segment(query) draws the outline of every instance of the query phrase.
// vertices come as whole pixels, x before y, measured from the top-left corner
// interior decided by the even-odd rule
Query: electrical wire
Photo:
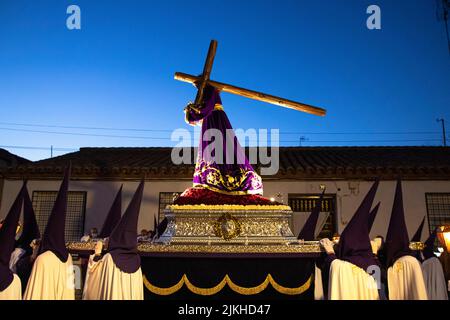
[[[165,132],[169,133],[174,131],[167,129],[151,129],[129,128],[107,127],[72,126],[53,125],[41,124],[28,124],[22,123],[0,122],[0,125],[33,127],[44,128],[78,129],[85,130],[122,131],[149,132]],[[292,135],[412,135],[410,134],[419,135],[439,135],[441,132],[431,131],[398,131],[388,132],[389,131],[374,132],[324,132],[280,131],[279,134]],[[137,137],[135,136],[121,136],[105,134],[105,136],[120,137]],[[20,130],[16,128],[1,128],[4,130]],[[42,133],[56,133],[53,131],[38,131]],[[92,135],[90,134],[82,134],[85,135]],[[144,138],[151,138],[149,137],[141,137]]]
[[[58,151],[76,151],[79,149],[73,148],[65,148],[47,147],[25,146],[7,145],[0,145],[0,148],[11,149],[17,149],[36,150],[40,150],[51,151],[49,150]]]
[[[109,135],[105,134],[89,134],[85,133],[65,132],[54,131],[32,130],[25,129],[5,128],[0,127],[0,130],[4,130],[13,131],[35,133],[48,134],[67,135],[78,136],[99,137],[116,138],[137,139],[160,140],[164,140],[173,141],[170,137],[160,137],[138,136]],[[381,140],[377,139],[375,140],[302,140],[302,142],[315,143],[353,143],[386,142],[433,142],[440,141],[440,139],[391,139]],[[279,143],[298,143],[298,140],[280,140]],[[249,140],[249,142],[258,142],[255,140]]]
[[[127,128],[122,128],[104,127],[100,127],[78,126],[72,126],[54,125],[34,124],[16,123],[4,122],[0,122],[0,125],[16,126],[35,127],[50,128],[73,129],[93,130],[114,131],[126,131],[149,132],[171,132],[174,130],[164,129],[149,129]]]

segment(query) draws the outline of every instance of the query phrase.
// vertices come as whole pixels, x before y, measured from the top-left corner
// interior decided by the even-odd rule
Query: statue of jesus
[[[227,116],[224,111],[218,90],[211,86],[207,86],[205,90],[203,100],[200,105],[189,104],[185,109],[185,119],[189,124],[202,126],[197,159],[193,180],[193,186],[196,188],[204,188],[213,191],[230,195],[240,195],[263,194],[263,186],[261,177],[256,173],[246,157],[245,152],[234,133],[233,129]]]

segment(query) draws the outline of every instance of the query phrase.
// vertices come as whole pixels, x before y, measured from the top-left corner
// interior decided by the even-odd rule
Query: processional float
[[[308,292],[305,297],[312,297],[310,287],[316,277],[315,258],[321,257],[323,253],[317,241],[305,241],[296,238],[291,229],[292,209],[287,205],[272,201],[262,196],[262,179],[253,169],[247,160],[236,166],[230,165],[231,174],[218,164],[205,158],[202,139],[200,139],[199,152],[193,176],[193,187],[186,190],[164,210],[164,219],[159,225],[157,235],[151,242],[140,243],[137,248],[141,256],[146,258],[141,261],[144,284],[152,298],[164,297],[169,295],[186,294],[182,290],[186,288],[197,296],[227,295],[227,291],[221,292],[225,286],[240,295],[257,295],[264,292],[269,285],[276,291],[267,290],[267,295],[280,294],[297,298]],[[197,88],[196,100],[185,108],[185,114],[189,124],[202,124],[202,134],[211,126],[232,129],[221,103],[219,92],[226,92],[323,117],[327,113],[324,109],[263,93],[215,81],[210,78],[218,42],[212,40],[202,74],[197,76],[176,72],[175,79],[194,84]],[[82,255],[92,251],[95,243],[69,243],[69,249]],[[237,143],[237,148],[233,149],[233,157],[244,150]],[[310,232],[306,235],[302,233],[300,237],[311,239]],[[317,214],[321,206],[317,205],[312,214]],[[314,296],[316,287],[320,289],[320,281],[314,284]],[[236,257],[245,259],[234,262]],[[202,260],[191,259],[197,257]]]
[[[291,227],[292,209],[287,205],[275,202],[261,196],[251,198],[247,196],[245,204],[236,204],[236,199],[243,199],[241,195],[229,195],[219,196],[223,190],[216,190],[205,193],[197,194],[197,198],[213,197],[215,201],[204,203],[200,200],[191,201],[192,192],[198,192],[198,188],[189,188],[171,205],[167,206],[164,212],[166,228],[152,243],[140,243],[138,249],[142,255],[155,252],[164,253],[182,252],[197,253],[251,253],[263,254],[267,253],[296,254],[313,253],[317,254],[321,252],[318,242],[313,241],[299,242],[292,232]],[[211,89],[220,92],[225,92],[319,116],[323,116],[327,113],[325,109],[260,92],[243,88],[229,84],[211,80],[211,73],[217,48],[217,40],[212,40],[210,44],[202,74],[196,76],[179,72],[175,72],[175,80],[191,83],[197,87],[197,93],[194,103],[189,104],[185,111],[190,108],[195,112],[201,112],[206,95],[211,94]],[[71,243],[69,247],[73,250],[91,249],[92,244]],[[197,163],[194,178],[201,173]]]
[[[232,188],[227,188],[228,182],[220,182],[209,184],[196,180],[196,176],[209,174],[202,181],[214,180],[243,181],[247,178],[246,174],[252,173],[253,184],[262,184],[261,178],[253,172],[251,165],[243,168],[239,168],[227,175],[221,172],[223,167],[206,162],[199,164],[201,156],[199,154],[194,175],[194,186],[199,187],[201,191],[191,188],[185,191],[176,202],[165,209],[164,214],[168,221],[167,230],[159,237],[160,242],[177,245],[196,245],[197,250],[211,250],[211,246],[219,246],[213,250],[237,252],[243,248],[237,245],[244,245],[247,251],[250,245],[255,251],[274,250],[278,247],[282,251],[286,250],[286,244],[298,244],[297,239],[292,232],[290,226],[292,211],[289,206],[279,203],[273,202],[266,198],[252,195],[242,195],[242,190],[236,191]],[[219,104],[219,111],[223,110],[218,92],[226,92],[256,100],[324,117],[326,110],[310,105],[212,80],[211,73],[217,47],[217,41],[212,40],[210,44],[202,74],[196,76],[179,72],[175,72],[175,79],[193,84],[197,87],[195,102],[188,105],[184,112],[201,113],[202,109],[207,108],[207,101],[211,101],[211,91],[217,92],[216,101],[211,103]],[[215,122],[223,121],[229,123],[225,115],[215,117]],[[205,199],[214,197],[215,201],[198,201],[199,197]],[[209,191],[217,192],[227,194],[221,197]],[[256,187],[246,191],[254,192]],[[247,197],[245,201],[240,201],[243,197]],[[195,199],[192,198],[192,193],[196,195]],[[202,243],[208,246],[197,246]],[[293,250],[299,250],[297,245]],[[241,149],[234,152],[243,152]],[[224,246],[228,245],[226,250]]]

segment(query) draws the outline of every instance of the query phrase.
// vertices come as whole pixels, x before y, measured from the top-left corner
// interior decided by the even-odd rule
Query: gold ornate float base
[[[138,251],[141,255],[156,254],[283,254],[291,255],[298,254],[321,254],[322,249],[317,241],[298,241],[290,229],[290,220],[293,212],[289,206],[217,205],[213,206],[197,205],[186,205],[182,206],[172,205],[165,210],[165,215],[169,221],[167,229],[157,242],[146,242],[138,244]],[[69,250],[76,253],[85,252],[93,253],[96,242],[92,242],[72,242],[66,244]],[[409,247],[413,250],[423,250],[423,243],[411,243]]]
[[[139,243],[137,248],[139,253],[143,256],[157,254],[251,254],[285,254],[289,255],[296,254],[319,254],[323,251],[317,241],[308,241],[306,242],[297,242],[280,245],[275,245],[271,244],[265,245],[261,244],[249,245],[223,244],[210,245],[200,244],[184,244],[172,245],[156,244],[148,242]],[[89,242],[68,242],[66,245],[70,252],[78,254],[83,252],[86,254],[92,254],[95,249],[95,241]]]
[[[219,245],[277,245],[298,242],[291,230],[290,223],[292,211],[289,206],[281,205],[267,206],[217,205],[213,206],[199,205],[187,205],[181,206],[174,205],[166,207],[164,213],[168,221],[167,229],[158,241],[167,244],[196,244]]]

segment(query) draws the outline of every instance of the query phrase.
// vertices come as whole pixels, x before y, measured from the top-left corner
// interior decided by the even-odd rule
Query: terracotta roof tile
[[[18,165],[30,163],[31,161],[11,153],[8,151],[4,149],[0,148],[0,168],[7,167],[13,167]]]
[[[280,171],[274,176],[264,178],[315,179],[370,179],[377,177],[384,179],[394,179],[400,176],[404,179],[427,179],[450,180],[450,148],[446,147],[281,147],[279,151],[280,155]],[[144,176],[148,179],[191,179],[193,171],[194,164],[174,165],[171,160],[171,147],[152,148],[83,148],[79,151],[53,158],[34,162],[21,162],[18,166],[12,167],[4,172],[5,176],[13,178],[28,177],[56,178],[61,175],[65,166],[71,161],[74,171],[73,178],[136,179]],[[192,147],[192,159],[197,158]],[[256,164],[254,168],[259,168],[262,164]]]

